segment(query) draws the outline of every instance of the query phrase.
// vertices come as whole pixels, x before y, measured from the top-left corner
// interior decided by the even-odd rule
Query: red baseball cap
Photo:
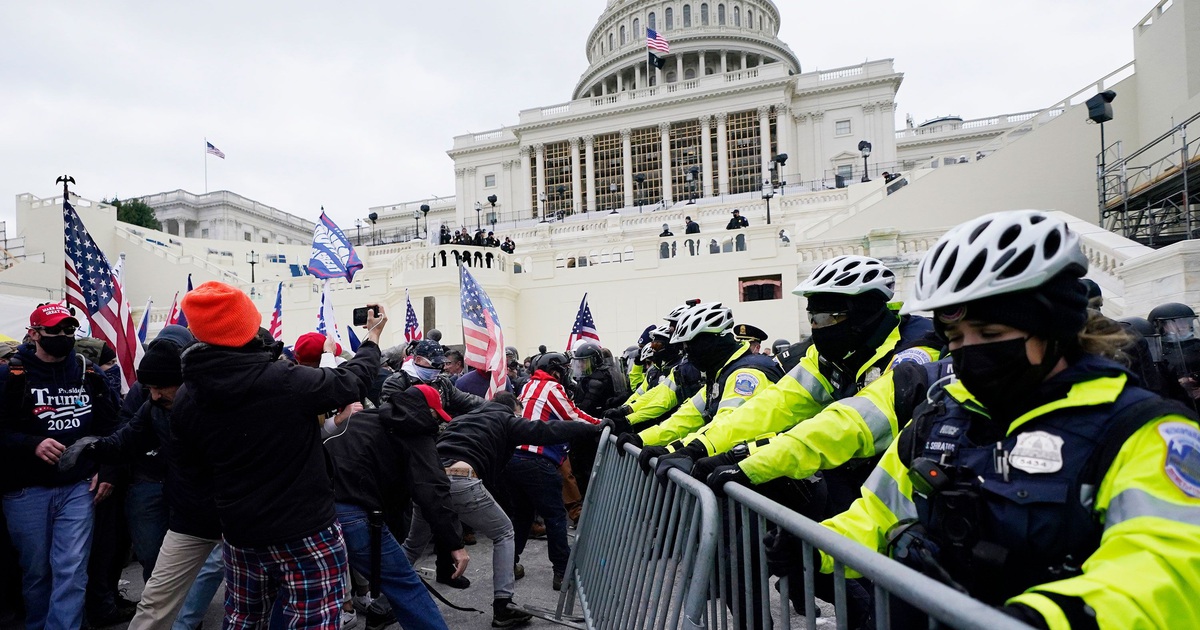
[[[326,336],[317,332],[308,332],[298,338],[293,348],[293,353],[298,363],[318,363],[323,352],[323,348],[326,341]],[[340,356],[342,349],[340,344],[336,344],[336,349],[335,354]]]
[[[66,320],[70,320],[71,324],[78,327],[80,322],[74,317],[69,309],[62,305],[54,303],[48,303],[38,307],[30,314],[30,327],[32,328],[56,326]]]
[[[452,419],[445,411],[442,405],[442,401],[440,395],[436,389],[428,385],[421,384],[413,387],[421,392],[430,408],[439,414],[442,419],[446,422],[450,422]]]

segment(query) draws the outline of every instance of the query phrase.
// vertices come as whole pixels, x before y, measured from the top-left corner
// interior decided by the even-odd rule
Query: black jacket
[[[462,533],[457,515],[449,506],[449,483],[435,446],[435,438],[441,423],[433,418],[427,406],[421,407],[402,396],[394,396],[379,409],[365,410],[350,417],[343,433],[327,440],[325,446],[335,468],[334,491],[336,501],[357,506],[369,511],[384,511],[386,506],[401,509],[412,500],[430,523],[438,550],[454,550],[462,548]]]
[[[195,344],[181,355],[184,385],[178,392],[172,410],[172,431],[180,447],[181,464],[192,474],[211,475],[217,510],[226,542],[237,547],[257,547],[294,542],[318,532],[334,523],[333,490],[330,467],[320,440],[319,414],[363,399],[380,364],[380,349],[374,342],[364,341],[354,358],[336,368],[311,368],[278,361],[274,352],[256,339],[242,349]]]
[[[404,391],[413,386],[423,384],[427,384],[435,388],[439,392],[444,410],[452,417],[471,412],[482,406],[486,402],[483,398],[458,389],[448,375],[443,373],[427,383],[416,378],[401,369],[390,375],[384,382],[381,389],[385,397],[396,392]]]
[[[445,427],[437,441],[437,452],[445,462],[463,461],[470,465],[484,482],[497,479],[500,472],[507,464],[517,446],[522,444],[543,445],[561,444],[582,437],[599,434],[600,426],[581,422],[544,422],[515,416],[511,408],[498,403],[490,402],[473,412],[457,417]]]
[[[745,216],[736,216],[731,218],[727,224],[726,229],[729,230],[745,228],[749,226],[748,221]]]
[[[693,221],[689,221],[686,225],[685,234],[691,234],[700,233],[700,227],[697,223]]]
[[[171,531],[201,538],[213,540],[221,538],[221,526],[216,512],[211,479],[207,474],[189,474],[180,464],[178,455],[179,445],[174,439],[171,430],[170,412],[146,399],[132,417],[115,432],[94,444],[94,459],[106,464],[120,464],[130,461],[148,461],[162,469],[164,497],[168,506],[168,524]]]

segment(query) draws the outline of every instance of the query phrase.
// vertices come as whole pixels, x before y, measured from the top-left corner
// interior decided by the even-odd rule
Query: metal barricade
[[[602,435],[556,615],[567,626],[578,600],[587,629],[641,629],[818,628],[816,588],[818,567],[813,566],[814,547],[834,557],[833,611],[837,629],[847,628],[847,568],[858,572],[873,584],[875,628],[892,628],[891,598],[895,596],[929,617],[929,628],[946,626],[966,630],[1032,630],[1026,625],[989,606],[859,544],[740,484],[727,483],[725,498],[718,499],[708,487],[678,470],[669,471],[666,485],[641,471],[637,464],[638,448],[625,444],[626,457],[617,456],[614,437],[606,430]],[[802,548],[804,613],[791,610],[790,579],[768,576],[763,534],[776,525],[800,539]]]
[[[679,471],[670,472],[671,483],[660,484],[654,476],[644,474],[637,465],[638,448],[626,445],[626,457],[618,457],[614,440],[606,429],[602,436],[577,530],[576,543],[567,566],[565,583],[556,614],[559,619],[572,614],[577,598],[587,627],[608,629],[677,628],[705,628],[708,591],[713,568],[719,526],[716,499],[710,489]]]

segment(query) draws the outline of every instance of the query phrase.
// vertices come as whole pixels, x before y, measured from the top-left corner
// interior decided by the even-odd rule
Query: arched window
[[[672,70],[666,73],[666,77],[665,78],[667,83],[672,83],[676,81],[676,72]]]
[[[610,32],[608,35],[608,47],[610,52],[615,49],[614,42],[614,34]]]
[[[735,27],[741,27],[741,16],[740,7],[736,6],[733,9],[733,19]]]
[[[691,9],[690,5],[683,5],[683,27],[687,28],[691,27],[692,23],[691,13]]]
[[[672,30],[674,25],[673,20],[673,9],[669,7],[665,9],[665,30]]]
[[[709,7],[707,3],[701,3],[701,26],[709,26]]]
[[[726,25],[726,9],[724,4],[718,4],[718,25],[722,26]]]
[[[633,21],[632,35],[634,39],[643,38],[645,37],[645,33],[641,29],[640,20],[636,18]]]
[[[653,30],[657,30],[656,15],[654,12],[650,12],[648,16],[648,29]]]
[[[686,69],[684,74],[685,80],[690,80],[695,78],[696,73],[695,69],[689,68]]]
[[[753,11],[749,8],[746,13],[747,19],[747,27],[753,30],[754,26],[754,20]]]
[[[627,37],[626,28],[623,24],[619,30],[619,41],[621,46],[624,46],[627,42]]]

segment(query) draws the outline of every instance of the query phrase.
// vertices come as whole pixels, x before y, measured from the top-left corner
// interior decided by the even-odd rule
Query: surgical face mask
[[[423,382],[430,382],[437,378],[443,371],[436,368],[419,366],[411,361],[403,365],[403,371]]]
[[[73,336],[65,335],[50,336],[43,334],[36,343],[46,353],[56,358],[62,358],[67,356],[72,350],[75,344],[75,340]]]
[[[1009,422],[1019,415],[1018,410],[1032,402],[1031,398],[1057,360],[1057,353],[1048,349],[1041,365],[1032,365],[1029,361],[1026,349],[1026,337],[982,344],[966,345],[952,351],[952,358],[955,375],[972,395],[996,418]]]

